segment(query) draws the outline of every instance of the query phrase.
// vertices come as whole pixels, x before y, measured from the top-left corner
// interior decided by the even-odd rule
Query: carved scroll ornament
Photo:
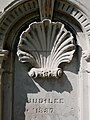
[[[28,72],[29,75],[34,78],[41,77],[53,77],[57,78],[61,77],[62,73],[62,69],[58,67],[60,67],[61,63],[70,63],[71,59],[72,60],[74,52],[75,52],[74,38],[71,32],[67,31],[62,23],[58,22],[51,22],[51,20],[47,19],[46,19],[41,22],[35,22],[31,24],[30,25],[28,29],[21,34],[20,39],[18,46],[18,49],[17,54],[21,62],[27,62],[31,64],[33,68]]]

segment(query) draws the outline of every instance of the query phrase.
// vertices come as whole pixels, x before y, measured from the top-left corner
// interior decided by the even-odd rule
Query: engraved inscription
[[[64,99],[62,98],[53,98],[55,99],[47,98],[49,99],[45,98],[29,98],[28,101],[30,103],[42,103],[40,104],[47,103],[64,103]]]
[[[35,113],[39,113],[48,114],[46,113],[50,114],[48,113],[54,113],[54,108],[47,108],[40,107],[36,108],[33,108],[33,109]]]
[[[49,120],[50,117],[50,120],[52,120],[54,118],[59,120],[61,115],[61,110],[65,103],[64,99],[61,94],[59,94],[55,92],[55,94],[53,91],[53,95],[50,91],[49,93],[43,93],[27,94],[28,100],[28,102],[26,104],[25,116],[25,120]],[[57,116],[58,112],[60,112],[60,113],[59,117],[58,114]]]
[[[33,77],[34,78],[40,77],[41,78],[51,77],[54,78],[60,78],[62,74],[62,69],[61,68],[53,69],[48,69],[42,68],[44,69],[40,68],[42,69],[38,68],[40,69],[34,68],[33,67],[29,73],[28,71],[29,76]]]

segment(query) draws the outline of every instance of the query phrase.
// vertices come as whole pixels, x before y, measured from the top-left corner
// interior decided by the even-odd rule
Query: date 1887
[[[54,113],[54,108],[45,108],[39,107],[37,108],[33,108],[33,111],[38,114],[39,113],[43,114],[47,114]]]

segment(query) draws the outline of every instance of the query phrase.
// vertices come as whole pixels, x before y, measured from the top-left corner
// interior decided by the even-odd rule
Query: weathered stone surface
[[[77,2],[78,5],[83,4],[81,5],[86,6],[90,11],[90,5],[89,7],[90,1],[88,0],[76,0],[78,1],[74,0],[69,0],[72,2]],[[0,0],[0,6],[1,4],[0,8],[0,12],[1,11],[9,4],[14,0]],[[17,1],[19,0],[15,0],[13,1]]]
[[[35,80],[28,76],[27,71],[28,67],[22,66],[22,64],[16,59],[15,81],[14,84],[15,84],[14,89],[14,97],[15,95],[14,102],[14,119],[19,120],[31,120],[35,119],[40,120],[53,119],[51,118],[57,119],[57,120],[62,118],[62,120],[67,119],[73,119],[71,120],[77,119],[77,120],[79,119],[79,115],[78,96],[78,90],[77,92],[78,86],[78,77],[77,73],[78,71],[78,67],[77,58],[74,57],[74,58],[71,64],[70,64],[64,68],[64,73],[61,78],[57,79],[48,79],[44,78],[41,79],[39,78]],[[44,113],[45,109],[46,111],[48,108],[48,112],[52,112],[50,113]],[[68,70],[72,71],[73,73],[71,74]],[[76,64],[76,67],[73,65]],[[37,103],[34,102],[38,101],[37,102]],[[73,67],[73,72],[72,70]],[[54,109],[49,109],[52,108]],[[51,102],[53,103],[50,103]],[[40,111],[42,112],[39,112]]]
[[[52,120],[56,119],[57,120],[61,119],[63,120],[68,119],[66,120],[72,119],[72,120],[76,119],[78,120],[78,111],[79,111],[78,107],[76,103],[76,100],[74,100],[73,96],[68,94],[69,93],[63,93],[63,94],[55,92],[56,91],[51,91],[53,92],[45,92],[45,93],[43,92],[35,94],[28,94],[28,103],[26,103],[25,120],[34,120],[32,119],[39,120]]]
[[[1,75],[1,86],[3,102],[2,107],[3,107],[2,112],[2,117],[0,120],[61,120],[90,120],[90,59],[90,14],[88,8],[90,11],[89,0],[56,0],[14,0],[10,5],[6,7],[3,13],[0,13],[1,17],[0,18],[0,48],[3,50],[8,50],[9,52],[8,58],[4,62],[3,60],[4,56],[1,55],[0,63],[1,71],[4,69],[4,71]],[[0,2],[2,5],[0,9],[3,10],[5,6],[13,0],[1,0]],[[60,49],[59,47],[67,49]],[[60,44],[60,38],[62,42]],[[62,56],[60,53],[62,50]],[[67,36],[68,33],[70,37]],[[34,49],[31,48],[34,46]],[[20,62],[18,59],[19,56]],[[64,30],[62,31],[62,27]],[[36,51],[35,46],[37,49]]]
[[[66,30],[63,23],[57,22],[50,22],[52,21],[48,19],[46,19],[41,22],[35,22],[31,24],[30,25],[28,29],[21,34],[20,39],[18,46],[17,54],[19,58],[19,61],[23,63],[27,63],[26,62],[30,64],[30,66],[34,66],[28,73],[30,76],[31,77],[35,78],[40,77],[44,78],[47,77],[58,78],[62,76],[62,70],[60,67],[62,63],[70,63],[73,57],[73,55],[75,51],[75,44],[74,46],[75,41],[73,36],[71,32]],[[47,16],[45,17],[47,18]]]

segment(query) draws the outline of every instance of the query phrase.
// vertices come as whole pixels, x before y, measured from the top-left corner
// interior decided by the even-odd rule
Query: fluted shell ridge
[[[20,39],[18,46],[17,55],[19,56],[19,60],[22,62],[28,62],[33,66],[39,68],[57,68],[59,67],[61,63],[65,62],[69,63],[72,59],[73,55],[75,51],[74,38],[71,32],[66,30],[64,24],[63,24],[60,22],[52,22],[50,21],[52,20],[46,19],[40,22],[33,22],[33,23],[29,25],[28,29],[27,29],[21,34]]]

